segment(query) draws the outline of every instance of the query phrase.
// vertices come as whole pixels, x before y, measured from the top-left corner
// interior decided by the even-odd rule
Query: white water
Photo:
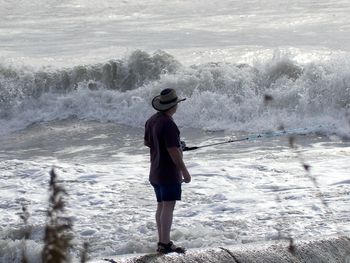
[[[149,106],[152,99],[162,89],[168,87],[175,88],[180,96],[187,97],[187,102],[182,104],[176,117],[180,126],[209,130],[256,131],[273,130],[282,124],[288,128],[297,128],[306,127],[309,131],[320,131],[327,134],[335,133],[347,137],[350,130],[349,122],[350,96],[350,60],[342,57],[340,61],[335,58],[326,62],[299,64],[279,54],[269,61],[254,66],[229,64],[206,64],[194,67],[183,67],[163,53],[163,60],[173,72],[159,75],[139,69],[127,83],[118,80],[130,76],[128,72],[143,61],[144,56],[149,59],[150,55],[146,53],[134,54],[136,60],[124,62],[126,73],[120,74],[119,79],[114,80],[106,69],[112,62],[101,65],[74,68],[70,71],[23,71],[19,72],[8,69],[3,78],[2,102],[0,123],[2,127],[0,134],[5,134],[22,129],[34,123],[64,119],[72,117],[84,120],[93,120],[126,124],[140,128],[153,111]],[[266,106],[264,95],[270,95],[275,99]],[[138,88],[139,82],[144,83]],[[151,60],[148,65],[153,65]]]
[[[184,154],[194,182],[184,186],[183,199],[176,209],[173,238],[178,243],[190,248],[218,246],[261,240],[277,239],[279,227],[283,236],[288,235],[298,238],[322,236],[339,232],[349,234],[349,142],[350,76],[349,35],[350,3],[346,1],[250,1],[123,1],[10,1],[0,0],[0,262],[20,262],[22,238],[24,234],[23,224],[19,218],[22,203],[28,205],[31,215],[32,234],[27,244],[30,262],[39,262],[47,203],[48,173],[53,165],[68,192],[68,213],[74,221],[76,247],[88,240],[92,258],[112,257],[118,254],[153,251],[156,243],[154,216],[155,203],[152,190],[148,184],[148,154],[143,145],[143,123],[153,112],[149,101],[163,88],[172,87],[188,99],[181,104],[175,118],[188,145],[200,145],[277,129],[281,125],[291,131],[303,130],[307,134],[296,136],[301,155],[308,163],[332,212],[327,214],[318,197],[318,190],[306,175],[296,154],[288,146],[288,136],[273,137],[209,148]],[[264,103],[264,95],[273,95],[273,102]],[[75,248],[74,256],[79,257]]]
[[[1,244],[4,262],[8,262],[14,254],[18,256],[24,231],[23,224],[19,218],[22,203],[28,205],[31,215],[29,223],[32,227],[32,235],[28,244],[33,262],[40,256],[41,241],[47,203],[48,172],[53,165],[69,194],[68,203],[68,214],[73,218],[77,244],[88,241],[90,245],[90,255],[94,258],[111,257],[118,254],[149,252],[153,250],[156,242],[154,215],[155,203],[152,190],[147,181],[148,165],[147,151],[142,145],[142,129],[134,129],[127,133],[128,127],[88,122],[65,121],[56,123],[37,125],[22,133],[7,137],[2,141],[1,162],[2,171],[1,232],[4,239]],[[306,175],[296,155],[288,146],[288,137],[278,137],[231,144],[184,154],[193,177],[193,183],[184,186],[183,202],[179,202],[175,215],[175,228],[172,237],[176,242],[191,248],[230,245],[242,242],[277,239],[279,227],[283,236],[291,235],[296,238],[314,237],[338,233],[348,233],[348,193],[349,189],[348,174],[349,143],[308,135],[296,137],[303,156],[312,167],[312,174],[316,175],[322,191],[333,213],[327,214],[318,197],[317,189]],[[183,134],[188,143],[199,144],[203,140],[209,143],[225,139],[223,133],[208,133],[185,128]]]

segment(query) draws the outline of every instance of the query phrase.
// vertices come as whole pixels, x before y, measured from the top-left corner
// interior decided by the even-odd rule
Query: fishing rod
[[[293,134],[306,135],[305,133],[296,133],[296,130],[291,130],[289,131],[283,130],[281,131],[269,132],[261,134],[253,135],[250,136],[237,139],[232,139],[222,142],[215,143],[198,146],[187,147],[184,142],[181,142],[183,151],[190,151],[213,146],[231,143],[252,140],[260,138],[265,138],[281,136],[289,134]],[[306,128],[302,130],[304,131],[307,130]]]

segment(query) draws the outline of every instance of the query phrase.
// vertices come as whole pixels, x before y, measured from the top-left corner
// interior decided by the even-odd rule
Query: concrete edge
[[[272,241],[256,242],[225,247],[210,248],[204,249],[190,249],[185,255],[175,254],[160,255],[153,253],[142,255],[130,255],[120,256],[114,259],[92,262],[129,263],[288,263],[292,262],[303,263],[350,263],[350,237],[346,236],[330,236],[317,239],[293,240],[293,245],[289,240]]]

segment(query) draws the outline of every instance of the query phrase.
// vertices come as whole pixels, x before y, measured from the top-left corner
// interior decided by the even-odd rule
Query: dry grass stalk
[[[83,248],[81,255],[80,262],[83,263],[84,263],[88,261],[88,251],[89,245],[86,241],[85,243],[84,241]]]
[[[283,223],[286,224],[286,220],[284,219],[283,218],[283,214],[281,211],[280,219],[278,223],[277,221],[277,226],[275,227],[278,233],[278,239],[286,239],[290,241],[290,244],[295,244],[294,243],[293,237],[292,237],[290,232],[288,231],[284,234],[282,230]],[[264,104],[265,106],[269,106],[274,100],[274,98],[273,96],[268,94],[264,94]],[[281,210],[283,208],[282,204],[282,200],[279,194],[276,191],[275,197],[275,201],[279,206]],[[285,130],[285,128],[283,124],[282,123],[278,126],[278,130],[284,132]],[[291,245],[289,246],[292,247]]]
[[[306,174],[308,179],[312,182],[317,192],[316,197],[319,199],[326,210],[327,212],[331,212],[327,203],[324,197],[324,195],[320,189],[320,187],[316,177],[312,175],[311,170],[311,165],[310,165],[307,163],[306,162],[295,143],[295,138],[291,136],[289,138],[289,144],[291,149],[293,149],[301,165],[305,171]]]
[[[25,228],[23,244],[22,245],[22,256],[21,263],[27,263],[29,262],[26,255],[26,249],[27,251],[26,244],[26,240],[28,240],[30,235],[30,231],[28,227],[28,220],[30,216],[29,212],[28,211],[26,206],[24,205],[22,205],[22,213],[20,216],[21,219],[23,220]]]
[[[264,104],[267,105],[274,100],[273,96],[266,94],[264,96]]]
[[[67,194],[63,187],[59,186],[57,183],[57,176],[53,168],[50,173],[50,179],[49,190],[50,194],[49,201],[49,207],[47,212],[48,220],[45,229],[44,243],[44,247],[42,253],[42,261],[45,263],[61,263],[70,262],[69,250],[72,246],[71,242],[73,237],[71,232],[72,230],[72,223],[70,219],[61,215],[65,212],[65,205],[64,198]]]

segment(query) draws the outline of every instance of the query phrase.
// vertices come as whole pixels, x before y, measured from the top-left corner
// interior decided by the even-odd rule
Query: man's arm
[[[175,147],[174,147],[167,148],[167,149],[173,161],[181,172],[185,183],[189,183],[191,181],[191,177],[183,161],[182,154],[182,153],[179,148]]]

